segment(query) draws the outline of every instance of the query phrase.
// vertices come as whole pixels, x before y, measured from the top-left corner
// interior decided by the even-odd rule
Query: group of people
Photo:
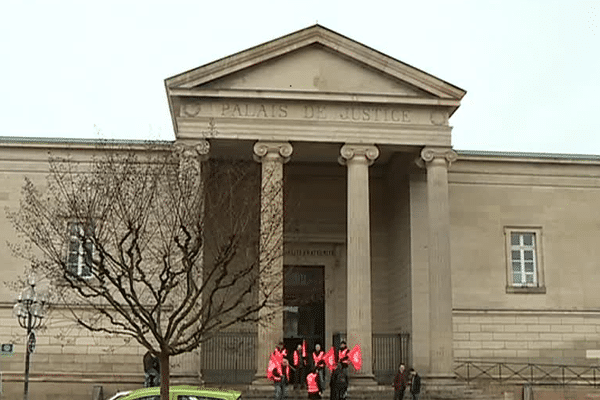
[[[412,400],[418,400],[420,394],[421,384],[421,378],[412,367],[408,372],[404,363],[401,363],[398,371],[395,377],[393,384],[395,393],[394,396],[394,400],[402,400],[407,387],[410,387],[409,391],[411,395]]]
[[[268,377],[273,380],[275,388],[275,400],[284,400],[287,396],[287,384],[293,381],[294,389],[307,389],[309,399],[320,399],[325,389],[325,366],[333,367],[330,380],[330,400],[345,400],[347,396],[348,384],[348,369],[354,348],[351,353],[343,340],[335,354],[335,362],[332,356],[333,349],[326,353],[322,350],[320,345],[316,344],[312,357],[307,357],[305,343],[299,344],[293,354],[291,360],[291,366],[287,358],[287,352],[282,341],[279,343],[271,356],[268,371]],[[414,369],[407,370],[405,364],[401,363],[393,383],[395,395],[393,400],[403,400],[406,389],[409,388],[412,400],[418,400],[421,390],[421,378]],[[352,362],[356,369],[360,369],[360,363],[354,364],[354,357]]]
[[[322,350],[320,345],[316,344],[312,357],[308,357],[306,353],[305,342],[298,345],[291,358],[291,365],[287,358],[287,352],[282,341],[280,342],[272,353],[268,373],[268,377],[273,380],[275,389],[275,400],[284,400],[287,396],[287,384],[293,381],[294,389],[307,389],[309,399],[320,399],[325,389],[325,367],[332,362],[326,360],[327,354]],[[342,341],[336,355],[335,368],[332,372],[330,380],[330,400],[342,400],[346,398],[348,383],[348,366],[350,362],[349,352],[346,343]]]

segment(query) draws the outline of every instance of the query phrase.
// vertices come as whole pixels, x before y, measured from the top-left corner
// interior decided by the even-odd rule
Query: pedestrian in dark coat
[[[410,391],[412,398],[412,400],[418,400],[419,398],[421,387],[421,379],[420,377],[415,370],[411,368],[410,370],[411,380],[411,384]]]
[[[395,377],[393,385],[395,390],[394,393],[394,400],[403,400],[405,390],[408,383],[409,375],[408,377],[408,372],[404,363],[399,364],[399,369]]]
[[[149,351],[143,356],[144,373],[145,371],[144,388],[160,386],[160,364],[158,358],[153,356]]]
[[[343,367],[342,363],[338,361],[336,368],[332,374],[330,380],[330,400],[342,400],[346,398],[346,396],[348,385],[348,380],[347,369]]]

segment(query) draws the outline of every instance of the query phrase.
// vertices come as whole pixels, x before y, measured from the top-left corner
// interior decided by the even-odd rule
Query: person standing
[[[341,341],[338,353],[338,360],[342,363],[342,367],[346,369],[347,369],[350,361],[349,358],[349,350],[345,341]]]
[[[287,355],[287,351],[284,346],[284,342],[280,341],[276,347],[275,350],[275,352],[283,358],[285,358]]]
[[[275,400],[285,400],[287,397],[287,384],[289,381],[289,374],[290,372],[289,367],[289,363],[287,359],[283,358],[280,365],[277,366],[273,371],[273,376],[275,391]]]
[[[405,390],[409,379],[405,364],[402,363],[399,365],[399,369],[394,379],[394,384],[393,382],[394,390],[394,400],[403,400]]]
[[[299,344],[293,354],[292,366],[295,370],[294,373],[294,389],[303,388],[305,387],[305,382],[304,377],[306,364],[306,360],[302,350],[302,344]]]
[[[348,380],[347,369],[343,367],[343,363],[338,362],[335,369],[332,374],[330,380],[330,400],[342,400],[346,398],[346,394],[348,386]]]
[[[160,386],[160,367],[159,358],[155,357],[148,350],[143,357],[144,373],[145,371],[144,388]]]
[[[308,393],[308,398],[314,400],[321,399],[321,390],[318,383],[318,375],[315,367],[313,366],[310,371],[306,378]]]
[[[410,391],[412,398],[412,400],[418,400],[419,398],[421,386],[421,378],[413,368],[411,368],[410,371],[411,380],[410,387]]]
[[[319,391],[323,393],[324,387],[324,370],[326,365],[325,360],[325,353],[321,348],[320,344],[315,344],[315,350],[312,355],[313,359],[313,364],[316,369],[318,376]]]

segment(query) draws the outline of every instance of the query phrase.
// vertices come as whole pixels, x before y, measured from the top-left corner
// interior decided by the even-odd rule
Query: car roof
[[[234,400],[241,396],[241,392],[229,389],[211,388],[206,388],[197,386],[183,385],[179,385],[175,386],[170,386],[170,393],[177,395],[199,395],[205,397],[215,397],[230,400]],[[160,387],[154,387],[150,388],[144,388],[132,391],[129,395],[123,398],[123,400],[131,399],[135,399],[141,396],[148,396],[160,394]]]

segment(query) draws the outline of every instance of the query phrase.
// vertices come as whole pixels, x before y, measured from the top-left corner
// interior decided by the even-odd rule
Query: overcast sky
[[[462,150],[482,150],[600,154],[600,1],[451,1],[437,2],[357,0],[330,1],[322,0],[126,1],[33,1],[1,0],[0,8],[0,136],[144,138],[174,139],[164,87],[165,78],[317,23],[449,82],[467,91],[461,106],[451,119],[454,148]]]

